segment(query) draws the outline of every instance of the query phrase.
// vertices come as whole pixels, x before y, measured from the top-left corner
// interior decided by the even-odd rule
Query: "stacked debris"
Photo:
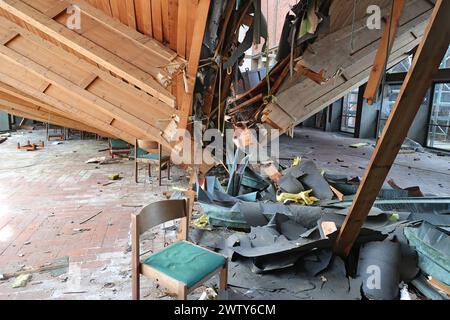
[[[213,128],[222,132],[226,129],[239,126],[252,127],[259,123],[266,123],[272,128],[284,128],[286,124],[269,121],[268,114],[284,113],[276,102],[276,95],[288,77],[307,77],[318,83],[326,82],[323,71],[315,72],[303,64],[301,57],[307,48],[320,34],[319,25],[329,14],[330,0],[301,0],[290,9],[286,16],[276,56],[270,64],[268,24],[266,20],[267,12],[262,11],[261,0],[241,1],[220,1],[212,1],[209,23],[204,41],[201,59],[202,63],[199,68],[193,105],[193,121],[201,121],[205,130]],[[245,54],[252,46],[259,47],[266,60],[266,64],[259,73],[257,85],[247,85],[241,68]],[[240,39],[241,30],[247,29],[243,40]]]
[[[231,167],[227,187],[223,187],[217,175],[206,177],[197,181],[198,200],[204,213],[196,223],[197,229],[192,236],[193,241],[203,246],[218,250],[230,257],[232,274],[230,284],[237,288],[251,289],[255,297],[270,299],[274,292],[294,298],[343,299],[361,299],[361,291],[365,298],[389,300],[400,298],[400,288],[403,287],[403,295],[410,292],[404,284],[418,289],[417,295],[434,299],[438,296],[448,298],[449,270],[449,256],[450,198],[424,196],[418,187],[402,189],[392,181],[382,189],[359,235],[356,245],[348,258],[344,260],[333,254],[334,241],[347,215],[360,182],[359,177],[349,177],[321,171],[313,161],[303,161],[298,157],[289,168],[273,163],[268,167],[276,168],[278,174],[265,170],[267,166],[249,165],[248,157],[238,151]],[[209,223],[209,231],[205,230]]]

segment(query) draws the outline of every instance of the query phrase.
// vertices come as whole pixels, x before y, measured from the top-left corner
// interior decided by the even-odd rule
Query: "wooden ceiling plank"
[[[177,28],[178,22],[178,0],[168,0],[169,5],[169,9],[168,14],[169,12],[169,45],[172,50],[176,51],[177,49],[177,36],[178,32]]]
[[[41,77],[55,86],[65,91],[70,95],[75,95],[85,104],[80,107],[93,108],[99,108],[104,112],[112,117],[119,118],[127,123],[132,127],[134,127],[144,134],[152,135],[152,138],[156,138],[159,134],[159,130],[152,129],[150,125],[139,118],[106,101],[101,99],[55,73],[51,70],[35,63],[27,58],[18,54],[7,47],[1,46],[0,49],[0,56],[15,65],[24,67],[34,74]]]
[[[163,42],[165,43],[169,43],[170,41],[170,31],[169,12],[169,2],[168,0],[165,0],[161,1],[162,24],[163,28]]]
[[[289,113],[292,118],[291,124],[282,130],[286,130],[302,122],[337,100],[353,89],[367,82],[378,47],[377,33],[370,35],[371,42],[358,49],[358,51],[352,54],[348,39],[351,33],[351,26],[350,26],[317,40],[313,45],[313,51],[308,51],[303,55],[306,66],[313,70],[325,69],[330,80],[321,86],[308,79],[296,78],[283,84],[277,95],[278,103]],[[407,16],[412,17],[404,24],[399,26],[388,65],[388,69],[408,56],[406,54],[419,44],[429,18],[433,9],[432,5],[421,0],[412,0],[405,4],[403,17]],[[368,37],[369,32],[365,28],[365,19],[357,21],[355,37]],[[275,121],[277,114],[270,114],[269,118]],[[345,80],[338,75],[343,72],[347,75]],[[418,38],[411,36],[412,30]]]
[[[164,88],[153,78],[136,67],[79,35],[67,28],[62,28],[60,24],[21,2],[16,0],[5,0],[0,2],[0,7],[33,26],[59,42],[71,48],[80,54],[97,63],[105,67],[109,70],[114,73],[171,106],[175,107],[175,98],[169,91]]]
[[[49,122],[53,124],[58,125],[69,128],[91,132],[99,134],[102,136],[109,136],[106,132],[101,131],[96,128],[87,125],[83,123],[51,112],[47,110],[43,109],[39,107],[28,105],[25,106],[19,103],[9,101],[9,100],[0,98],[0,109],[12,114],[43,122],[45,123]]]
[[[186,58],[186,41],[187,35],[186,35],[188,15],[188,6],[187,1],[182,1],[182,0],[178,2],[178,12],[177,35],[177,52],[181,57]]]
[[[128,22],[127,23],[128,26],[134,29],[137,29],[136,15],[135,8],[134,0],[126,0],[127,19]]]
[[[14,50],[4,46],[0,48],[1,55],[9,61],[9,67],[16,65],[25,67],[39,77],[46,80],[36,86],[48,86],[48,82],[57,87],[66,91],[68,96],[76,94],[83,104],[78,107],[83,109],[85,105],[90,105],[114,118],[119,117],[130,125],[139,129],[142,134],[158,137],[162,130],[159,121],[166,121],[176,115],[176,110],[169,107],[141,91],[102,71],[96,70],[94,66],[73,56],[67,52],[22,29],[10,22],[0,18],[1,25],[0,32],[18,31],[21,36],[32,40],[36,47],[30,46],[19,38],[14,45]],[[91,91],[86,90],[79,84],[88,76],[95,81],[93,73],[99,77],[98,81],[106,81],[108,90],[104,93],[103,98],[95,95],[91,92],[94,88],[93,84],[89,87]],[[78,83],[75,78],[70,82],[53,71],[63,72],[67,67],[70,71],[71,65],[76,66],[81,71]],[[130,95],[123,97],[117,105],[112,104],[103,99],[107,96],[117,96],[121,93]],[[54,55],[49,61],[39,60],[39,65],[29,58],[36,60],[39,54],[46,56]],[[148,110],[154,104],[163,104],[151,112],[135,116],[141,112]],[[45,91],[47,95],[55,90],[51,87]],[[135,110],[134,115],[121,110]],[[25,76],[26,82],[31,77]],[[147,122],[140,120],[145,117]],[[69,73],[75,76],[75,71]],[[15,69],[11,73],[16,73]]]
[[[194,92],[197,73],[200,61],[201,52],[209,11],[211,0],[200,0],[198,5],[195,25],[194,30],[189,62],[187,69],[188,89],[188,93],[184,95],[180,112],[180,117],[179,128],[187,129],[188,121],[190,114],[192,111],[193,96]]]
[[[153,37],[152,19],[151,8],[151,2],[148,0],[135,0],[136,11],[137,27],[138,31],[148,36]]]
[[[157,41],[162,43],[164,38],[163,31],[163,22],[162,9],[161,0],[153,0],[151,1],[152,13],[153,35],[154,39],[158,40]]]

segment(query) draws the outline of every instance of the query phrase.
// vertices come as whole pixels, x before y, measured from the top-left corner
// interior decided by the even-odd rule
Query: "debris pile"
[[[360,233],[357,241],[349,257],[343,258],[334,254],[333,246],[360,184],[360,178],[339,175],[320,170],[313,161],[304,161],[300,158],[295,159],[289,168],[275,163],[269,164],[278,174],[265,170],[268,165],[251,165],[246,156],[238,151],[229,172],[228,178],[221,179],[217,174],[197,179],[197,193],[202,212],[194,224],[195,228],[191,239],[196,243],[224,253],[231,259],[230,267],[232,274],[229,281],[232,287],[252,290],[248,297],[267,299],[276,292],[279,298],[286,294],[292,298],[361,299],[391,300],[406,296],[421,299],[438,297],[448,299],[449,263],[450,198],[423,194],[419,187],[401,188],[392,180],[383,187]]]

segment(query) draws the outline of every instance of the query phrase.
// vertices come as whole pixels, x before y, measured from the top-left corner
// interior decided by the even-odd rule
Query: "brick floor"
[[[37,130],[31,133],[25,131],[17,132],[0,146],[0,273],[10,273],[26,268],[36,268],[63,257],[69,257],[69,269],[67,273],[54,277],[49,273],[36,274],[25,288],[11,289],[12,280],[0,282],[0,299],[130,299],[130,254],[126,251],[128,247],[130,214],[140,209],[128,206],[144,205],[164,198],[162,192],[171,190],[173,186],[186,186],[188,180],[184,172],[174,168],[172,181],[163,180],[164,187],[159,187],[156,178],[149,179],[143,169],[140,174],[141,183],[135,184],[133,176],[133,162],[127,161],[117,164],[101,165],[84,163],[90,158],[109,155],[97,151],[107,148],[107,142],[90,140],[71,140],[59,145],[49,142],[45,149],[33,152],[20,151],[16,149],[17,142],[24,143],[28,140],[35,142],[45,139],[45,131]],[[150,299],[164,295],[151,282],[143,281],[143,294]],[[123,178],[107,186],[102,185],[109,182],[108,176],[119,172]],[[101,211],[99,215],[82,225],[80,223]],[[79,285],[72,273],[81,275]],[[76,233],[75,229],[87,229]]]

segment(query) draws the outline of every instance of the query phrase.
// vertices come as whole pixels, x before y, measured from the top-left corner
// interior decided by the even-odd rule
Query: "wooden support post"
[[[198,5],[197,14],[189,57],[189,61],[187,69],[188,85],[188,93],[184,95],[181,106],[179,129],[187,129],[188,119],[192,111],[193,95],[196,79],[197,72],[200,60],[201,50],[202,47],[211,0],[200,0]],[[179,10],[183,10],[181,6]]]
[[[371,106],[374,103],[387,63],[389,57],[395,40],[398,24],[405,5],[405,0],[394,0],[393,6],[392,15],[389,19],[389,21],[386,25],[381,41],[367,85],[364,97]]]
[[[367,171],[344,223],[341,228],[334,247],[335,252],[343,256],[347,256],[356,240],[372,206],[405,139],[409,129],[431,84],[433,76],[437,73],[438,69],[450,42],[450,20],[448,16],[450,9],[450,0],[438,0],[436,4],[425,33],[410,70],[403,84],[401,91],[370,162]]]

